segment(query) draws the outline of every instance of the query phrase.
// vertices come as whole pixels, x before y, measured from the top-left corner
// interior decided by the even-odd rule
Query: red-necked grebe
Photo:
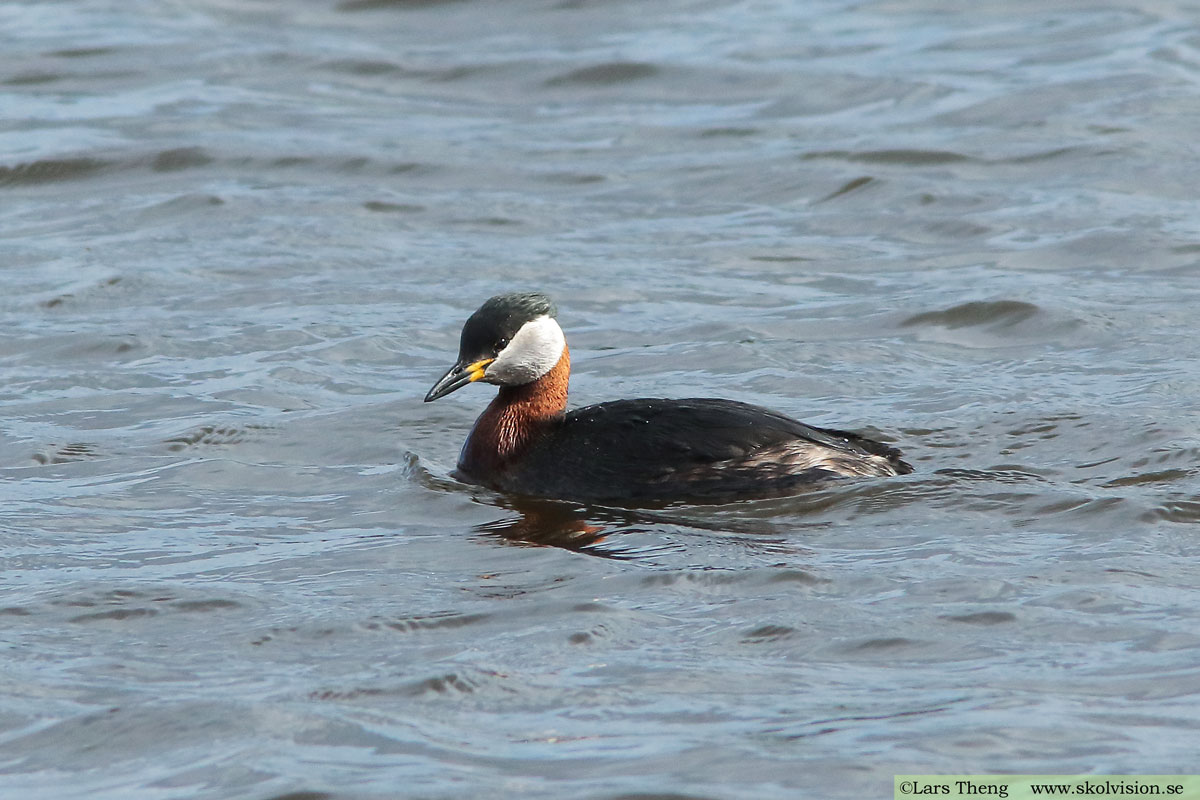
[[[570,362],[568,348],[551,300],[541,293],[515,293],[493,296],[468,318],[462,330],[458,362],[430,389],[424,401],[433,401],[477,380],[499,386],[499,392],[474,425],[459,455],[458,476],[504,492],[531,496],[620,503],[691,501],[709,502],[784,495],[820,481],[841,477],[894,476],[913,471],[896,449],[849,432],[812,427],[765,408],[724,399],[635,399],[611,401],[566,412]]]

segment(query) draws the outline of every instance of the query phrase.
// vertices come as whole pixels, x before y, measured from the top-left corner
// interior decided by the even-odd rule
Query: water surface
[[[205,2],[0,3],[0,575],[0,795],[25,798],[711,797],[716,798],[887,797],[893,773],[1194,773],[1200,734],[1200,399],[1200,220],[1195,132],[1200,128],[1200,38],[1186,4],[843,2]],[[475,386],[428,406],[420,398],[455,356],[460,323],[488,295],[517,288],[550,291],[573,350],[573,405],[631,396],[721,396],[766,405],[814,424],[852,428],[898,444],[918,471],[899,479],[830,485],[792,499],[635,512],[565,504],[528,506],[449,478],[458,449],[490,390]]]

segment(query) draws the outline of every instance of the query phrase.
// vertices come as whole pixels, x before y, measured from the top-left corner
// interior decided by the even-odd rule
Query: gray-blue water
[[[886,798],[895,772],[1176,773],[1200,770],[1200,137],[1200,5],[1148,2],[415,2],[375,0],[42,2],[0,2],[0,797],[46,799],[509,797]],[[633,396],[723,396],[762,404],[815,424],[856,429],[899,445],[918,471],[909,477],[832,485],[794,499],[637,512],[571,506],[537,514],[449,477],[459,446],[492,390],[476,385],[428,406],[420,398],[455,356],[460,323],[488,295],[516,288],[551,292],[573,351],[572,405]]]

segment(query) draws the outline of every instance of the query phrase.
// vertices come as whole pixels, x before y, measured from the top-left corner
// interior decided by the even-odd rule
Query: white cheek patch
[[[523,325],[511,341],[488,367],[484,374],[484,379],[491,383],[503,385],[521,385],[533,382],[550,371],[560,360],[565,344],[564,334],[555,320],[548,316],[541,316]]]

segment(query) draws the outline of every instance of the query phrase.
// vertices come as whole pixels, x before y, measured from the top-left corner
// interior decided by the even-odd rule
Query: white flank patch
[[[485,371],[484,378],[487,382],[502,385],[521,385],[533,382],[550,371],[559,361],[566,343],[564,334],[555,320],[548,316],[541,316],[523,325],[507,346],[498,355],[496,359]]]

